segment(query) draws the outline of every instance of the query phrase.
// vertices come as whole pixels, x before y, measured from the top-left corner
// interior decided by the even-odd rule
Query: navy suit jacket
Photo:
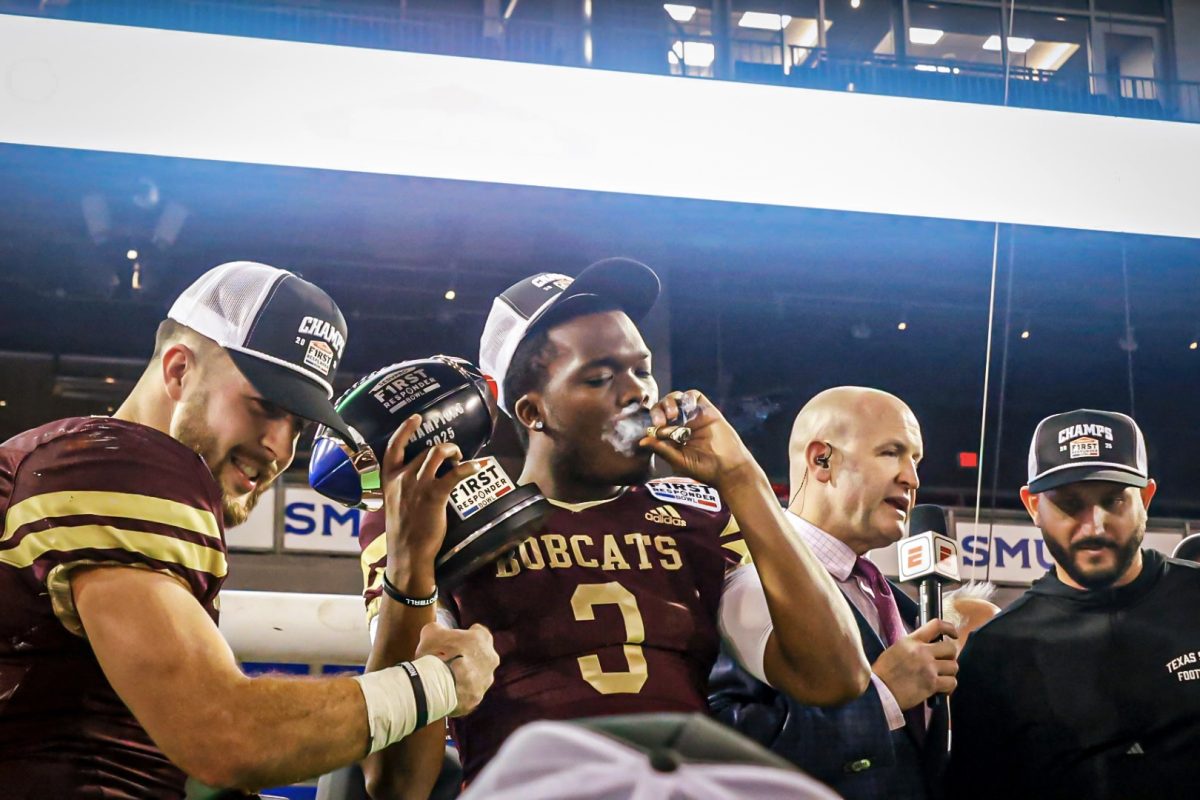
[[[851,800],[875,798],[932,798],[931,787],[938,787],[946,758],[948,739],[948,704],[944,701],[932,714],[928,731],[923,736],[907,728],[891,732],[874,681],[862,696],[839,707],[825,708],[802,705],[744,672],[724,650],[711,673],[709,702],[715,716],[743,734],[783,756]],[[866,658],[872,664],[886,648],[858,610],[850,603],[859,628]],[[918,615],[918,605],[892,584],[898,608],[906,623],[915,628]]]

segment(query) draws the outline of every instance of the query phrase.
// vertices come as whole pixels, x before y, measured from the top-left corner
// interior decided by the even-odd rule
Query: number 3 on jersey
[[[643,620],[639,610],[636,597],[618,582],[599,584],[582,584],[577,586],[571,601],[575,619],[579,621],[591,621],[595,619],[594,606],[609,604],[617,605],[623,618],[626,630],[626,643],[623,648],[629,667],[627,671],[605,671],[601,668],[599,657],[593,654],[579,657],[578,661],[583,679],[602,694],[637,693],[642,689],[648,677],[647,663],[640,643],[644,642],[645,634]]]

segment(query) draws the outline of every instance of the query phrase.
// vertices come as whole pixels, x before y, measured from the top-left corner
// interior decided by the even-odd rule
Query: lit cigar
[[[682,426],[650,426],[646,428],[646,436],[652,438],[665,441],[670,441],[678,445],[683,446],[689,441],[692,436],[692,429]]]

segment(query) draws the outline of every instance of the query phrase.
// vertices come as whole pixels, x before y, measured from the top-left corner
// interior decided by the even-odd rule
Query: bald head
[[[899,398],[885,391],[866,387],[842,386],[822,391],[809,400],[795,418],[789,442],[789,457],[792,485],[798,487],[806,465],[804,451],[811,442],[842,442],[858,433],[872,420],[885,416],[906,415],[917,425],[911,410]]]
[[[789,444],[790,477],[794,495],[791,510],[862,552],[890,543],[903,535],[918,483],[916,469],[923,447],[918,421],[904,402],[890,393],[866,387],[845,386],[828,389],[813,397],[800,411],[794,423]],[[820,458],[829,453],[828,467]]]

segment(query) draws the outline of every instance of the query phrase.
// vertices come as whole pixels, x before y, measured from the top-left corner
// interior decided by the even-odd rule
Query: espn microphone
[[[1172,553],[1172,558],[1187,560],[1195,562],[1200,562],[1200,533],[1187,536],[1177,544]]]
[[[919,624],[923,625],[942,616],[942,584],[960,581],[957,541],[949,535],[945,509],[937,505],[923,504],[913,507],[909,517],[909,536],[901,540],[898,547],[899,575],[900,582],[917,583],[919,590]],[[929,698],[931,707],[940,702],[940,695]]]

